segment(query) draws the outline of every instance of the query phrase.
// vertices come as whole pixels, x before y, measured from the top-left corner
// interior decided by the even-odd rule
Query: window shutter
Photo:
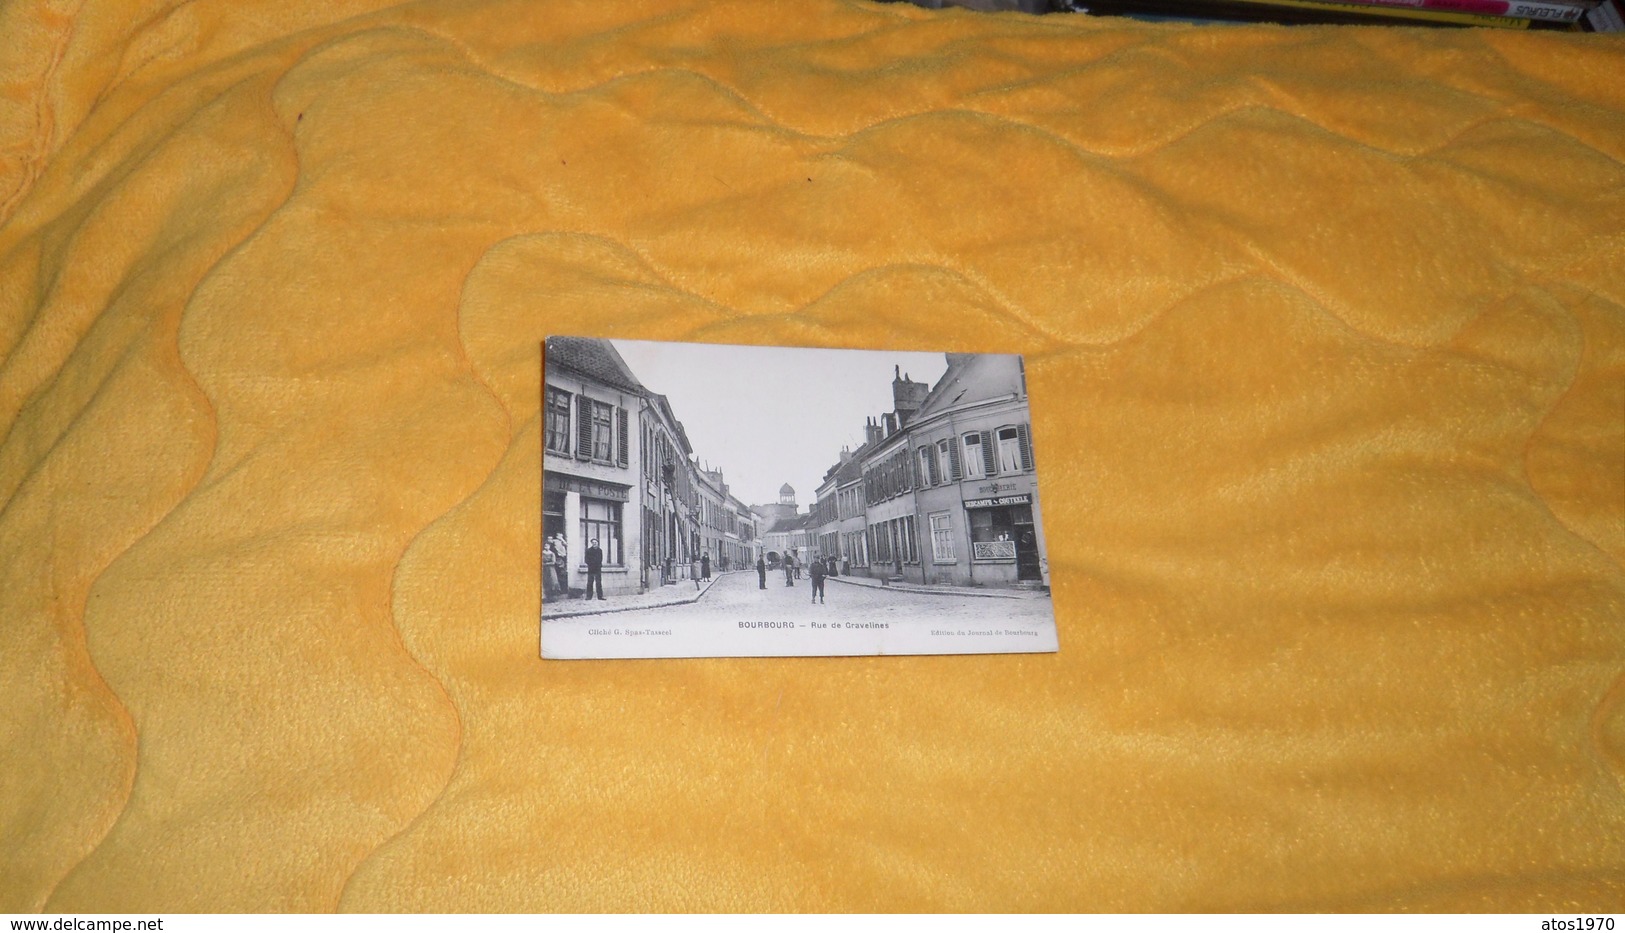
[[[981,431],[980,435],[985,474],[990,476],[997,474],[997,463],[995,453],[993,431]]]
[[[925,448],[921,447],[916,449],[913,459],[915,484],[918,486],[925,486],[929,481],[929,476],[922,475],[925,471],[925,467],[922,465],[923,455]]]
[[[576,455],[577,459],[590,460],[592,455],[592,402],[584,395],[577,395]]]
[[[951,438],[948,444],[950,477],[952,481],[960,481],[963,477],[962,463],[959,451],[959,438]]]
[[[616,412],[617,416],[616,423],[618,446],[618,462],[621,467],[629,466],[629,452],[628,419],[627,411],[622,407],[617,407]]]
[[[1029,472],[1033,471],[1034,467],[1028,424],[1021,424],[1017,426],[1019,448],[1023,470]]]
[[[939,463],[938,452],[934,444],[927,448],[929,452],[929,462],[931,475],[929,480],[933,485],[942,482],[941,472],[944,467]]]

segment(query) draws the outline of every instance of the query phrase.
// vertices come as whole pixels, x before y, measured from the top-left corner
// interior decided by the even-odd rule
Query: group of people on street
[[[823,603],[825,594],[825,577],[835,575],[835,559],[831,558],[814,558],[808,562],[808,574],[812,582],[812,602]],[[785,575],[785,585],[793,587],[801,575],[801,565],[792,554],[785,554],[780,563]],[[766,582],[768,567],[765,556],[758,556],[756,564],[759,581],[759,589],[767,589]]]
[[[563,533],[556,533],[544,541],[543,563],[544,567],[544,596],[568,598],[570,594],[568,545]],[[592,539],[585,555],[587,571],[586,586],[580,598],[604,600],[602,581],[603,552],[597,539]]]
[[[543,574],[544,596],[569,598],[571,594],[569,577],[570,569],[568,542],[561,532],[545,539],[543,546]],[[587,577],[581,598],[604,600],[602,581],[603,552],[597,539],[592,539],[585,555]],[[824,603],[826,577],[836,575],[835,558],[814,558],[807,562],[807,571],[812,583],[812,602]],[[786,554],[780,563],[785,575],[786,586],[793,586],[802,573],[802,564],[792,554]],[[703,555],[694,564],[691,571],[697,589],[701,581],[711,579],[710,555]],[[756,564],[760,589],[765,589],[768,567],[765,556],[758,556]]]

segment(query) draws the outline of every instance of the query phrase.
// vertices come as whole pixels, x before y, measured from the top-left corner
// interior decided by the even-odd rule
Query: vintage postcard
[[[543,345],[543,470],[541,655],[549,659],[1054,652],[1058,648],[1025,371],[1020,356],[682,344],[556,336]]]

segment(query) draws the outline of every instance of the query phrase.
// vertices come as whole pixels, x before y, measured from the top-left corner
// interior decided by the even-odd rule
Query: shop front
[[[606,594],[624,595],[638,592],[640,563],[637,545],[641,537],[637,511],[631,506],[629,486],[547,470],[544,474],[543,528],[544,543],[562,534],[567,548],[568,583],[574,596],[584,589],[587,579],[587,551],[595,542],[602,553],[602,586]]]
[[[970,541],[971,576],[983,584],[1042,581],[1041,556],[1032,495],[1026,493],[964,500],[964,505]]]

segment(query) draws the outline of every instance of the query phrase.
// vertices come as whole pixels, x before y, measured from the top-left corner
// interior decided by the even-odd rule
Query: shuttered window
[[[603,462],[610,462],[613,457],[613,408],[609,404],[595,401],[592,405],[592,459]]]
[[[984,447],[982,434],[978,432],[973,432],[962,435],[961,439],[964,452],[964,460],[963,464],[966,478],[973,479],[981,478],[986,475],[986,467],[983,454]]]
[[[579,394],[576,398],[576,433],[575,456],[579,459],[626,466],[629,459],[628,419],[625,410],[604,402],[594,400]]]
[[[948,480],[956,482],[962,479],[961,462],[957,445],[951,439],[941,439],[937,444],[939,460],[943,462],[948,473]]]
[[[624,408],[616,407],[616,433],[618,444],[618,462],[621,467],[629,466],[628,414]]]
[[[998,468],[1001,473],[1019,472],[1023,469],[1019,433],[1016,427],[999,428],[997,434],[998,450]]]
[[[587,460],[592,459],[593,444],[592,413],[593,401],[583,395],[577,395],[576,437],[576,450],[575,454],[578,459]]]
[[[569,392],[548,385],[546,393],[546,415],[545,448],[548,452],[570,456],[572,444],[570,433],[571,396]]]

